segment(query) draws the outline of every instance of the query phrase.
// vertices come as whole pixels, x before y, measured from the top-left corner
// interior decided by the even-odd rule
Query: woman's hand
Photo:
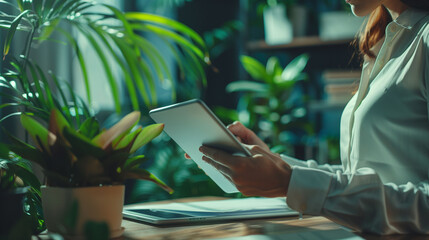
[[[279,197],[283,197],[287,195],[288,187],[292,171],[291,167],[277,155],[269,151],[258,145],[254,145],[250,146],[246,146],[253,156],[249,157],[235,156],[220,150],[204,146],[200,147],[200,150],[204,155],[202,159],[216,168],[228,179],[234,184],[240,192],[247,196]]]
[[[251,130],[245,127],[241,122],[237,121],[235,121],[235,122],[227,126],[228,130],[234,135],[243,143],[249,145],[256,145],[267,151],[270,151],[269,147]]]
[[[270,151],[268,145],[263,142],[253,131],[245,127],[241,122],[237,121],[236,121],[231,124],[227,126],[228,130],[234,135],[235,135],[240,142],[244,144],[251,145],[256,145],[267,151]],[[186,153],[185,154],[185,158],[190,159],[192,158]]]

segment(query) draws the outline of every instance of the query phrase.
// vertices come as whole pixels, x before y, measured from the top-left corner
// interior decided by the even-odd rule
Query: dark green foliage
[[[293,137],[294,131],[303,132],[307,134],[313,134],[313,127],[305,120],[306,113],[305,100],[302,96],[298,97],[294,96],[295,85],[299,82],[307,79],[307,75],[303,71],[310,57],[306,54],[302,54],[294,59],[284,68],[281,67],[279,61],[276,57],[271,57],[267,62],[265,66],[255,59],[248,56],[242,56],[241,61],[245,69],[254,81],[238,81],[230,83],[227,87],[227,92],[239,92],[240,96],[237,111],[228,109],[220,108],[216,110],[219,116],[229,122],[239,120],[245,125],[256,132],[262,139],[272,146],[272,151],[279,152],[291,151],[289,148],[293,142]]]
[[[11,13],[0,12],[0,27],[8,29],[3,50],[3,59],[10,62],[14,61],[13,69],[3,74],[1,78],[9,89],[17,86],[7,86],[9,81],[16,81],[20,92],[26,94],[27,98],[42,98],[37,106],[35,100],[25,103],[25,101],[10,101],[19,106],[26,107],[31,106],[33,111],[43,112],[40,117],[48,115],[45,110],[54,106],[62,111],[66,117],[74,114],[77,119],[81,110],[86,106],[80,106],[79,99],[73,95],[73,91],[68,91],[75,102],[72,107],[64,103],[66,94],[58,93],[63,104],[62,108],[57,105],[48,86],[44,81],[48,79],[45,74],[36,66],[31,67],[29,61],[30,50],[34,42],[41,44],[48,40],[59,41],[50,37],[56,32],[65,39],[61,41],[71,48],[76,54],[81,70],[86,90],[86,98],[91,103],[90,91],[91,87],[86,60],[76,39],[70,32],[74,29],[87,39],[90,45],[94,49],[103,68],[112,94],[117,112],[121,110],[120,98],[117,84],[111,69],[110,58],[121,68],[132,105],[135,110],[139,109],[139,97],[147,107],[157,105],[157,98],[155,88],[155,81],[169,81],[171,86],[174,86],[172,77],[164,58],[157,47],[143,36],[149,34],[154,36],[164,43],[181,65],[187,65],[183,69],[183,77],[188,73],[197,74],[197,80],[205,81],[205,75],[202,69],[205,64],[209,62],[207,47],[201,37],[191,29],[184,25],[173,20],[156,15],[136,12],[124,13],[109,5],[80,0],[67,0],[63,1],[18,1],[18,8]],[[9,50],[13,42],[13,38],[18,30],[28,32],[21,61],[9,60]],[[59,82],[55,74],[50,74],[51,82],[59,88]],[[14,6],[6,1],[1,0],[0,5]],[[175,93],[173,88],[173,100]],[[11,95],[15,97],[21,95]],[[11,105],[2,105],[6,107]]]

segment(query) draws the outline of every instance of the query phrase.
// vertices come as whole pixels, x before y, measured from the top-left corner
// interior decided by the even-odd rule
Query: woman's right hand
[[[249,145],[256,145],[267,151],[271,151],[267,144],[262,141],[253,131],[245,127],[241,122],[237,121],[236,121],[231,124],[227,126],[228,130],[234,135],[236,136],[241,143]],[[190,159],[191,159],[189,155],[185,152],[185,158]]]

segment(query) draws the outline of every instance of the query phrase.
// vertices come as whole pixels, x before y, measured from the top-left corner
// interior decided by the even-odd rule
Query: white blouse
[[[374,48],[377,59],[365,59],[358,91],[344,109],[341,121],[341,135],[340,142],[342,166],[319,166],[312,160],[304,162],[282,155],[284,160],[292,165],[293,169],[287,197],[287,202],[290,207],[305,214],[322,215],[338,223],[359,231],[382,234],[405,233],[429,233],[429,78],[429,13],[409,8],[387,26],[384,40],[380,41]]]

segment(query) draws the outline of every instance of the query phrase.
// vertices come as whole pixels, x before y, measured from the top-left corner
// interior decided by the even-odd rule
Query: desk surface
[[[296,233],[313,230],[328,231],[342,229],[339,225],[323,217],[316,217],[306,216],[302,219],[296,217],[288,217],[265,219],[256,219],[241,221],[236,221],[217,223],[191,225],[171,226],[166,226],[160,227],[124,220],[122,225],[126,228],[124,235],[126,239],[160,239],[177,240],[223,238],[243,236],[257,234],[269,234]],[[366,239],[384,239],[388,240],[417,239],[429,239],[429,236],[411,236],[407,235],[393,236],[385,236],[383,237],[371,235],[361,235],[360,236]],[[194,198],[180,199],[168,201],[156,202],[159,203],[184,202],[224,199],[215,197],[202,197],[200,198]]]

